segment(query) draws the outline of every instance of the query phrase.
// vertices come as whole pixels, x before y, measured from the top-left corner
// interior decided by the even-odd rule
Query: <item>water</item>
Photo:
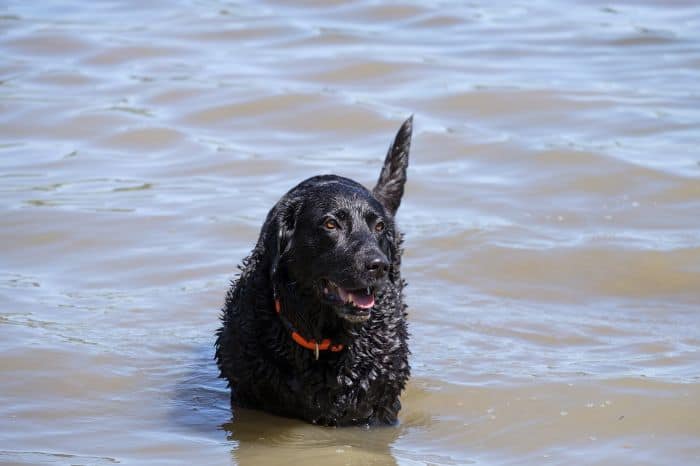
[[[700,462],[700,165],[700,5],[689,1],[557,2],[371,2],[201,2],[2,2],[0,19],[0,464],[316,464],[320,465],[591,464],[696,464]],[[408,281],[413,377],[404,395],[400,427],[380,429],[324,429],[251,411],[231,413],[225,384],[216,378],[212,346],[220,306],[237,263],[251,250],[266,212],[287,189],[310,175],[332,172],[372,184],[394,131],[408,114],[415,114],[414,142],[406,196],[397,218],[407,237],[403,272]]]

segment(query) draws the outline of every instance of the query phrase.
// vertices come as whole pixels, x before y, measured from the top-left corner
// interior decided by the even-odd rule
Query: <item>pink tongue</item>
[[[351,302],[356,306],[363,309],[367,309],[372,307],[375,302],[374,296],[371,294],[354,294],[356,293],[348,293]]]

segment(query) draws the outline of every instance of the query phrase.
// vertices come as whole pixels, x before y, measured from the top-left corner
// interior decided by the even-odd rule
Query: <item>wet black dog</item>
[[[268,214],[256,246],[241,268],[241,274],[228,293],[223,310],[223,326],[217,331],[216,358],[222,377],[229,380],[232,404],[302,419],[321,425],[395,423],[401,406],[399,396],[409,376],[406,313],[402,297],[403,281],[400,274],[402,236],[395,227],[394,218],[404,191],[413,121],[410,117],[401,127],[386,157],[377,185],[370,191],[354,181],[334,175],[315,176],[304,181],[285,194]]]

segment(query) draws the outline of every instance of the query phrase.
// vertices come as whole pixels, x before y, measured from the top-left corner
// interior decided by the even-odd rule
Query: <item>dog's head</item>
[[[388,280],[394,280],[399,260],[399,240],[394,221],[404,190],[412,130],[412,118],[408,118],[400,128],[388,152],[376,186],[370,191],[353,180],[333,175],[317,176],[302,182],[283,197],[267,220],[277,227],[273,229],[276,254],[271,270],[273,282],[278,286],[291,286],[296,294],[300,293],[333,309],[337,315],[350,322],[362,322],[369,318],[376,297]]]

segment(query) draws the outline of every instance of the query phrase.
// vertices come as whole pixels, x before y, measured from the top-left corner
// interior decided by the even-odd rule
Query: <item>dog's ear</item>
[[[275,220],[276,230],[276,234],[274,239],[275,243],[275,252],[273,256],[271,271],[271,276],[274,278],[277,274],[279,263],[285,253],[290,249],[294,231],[296,225],[297,207],[291,203],[282,207],[279,211]]]
[[[400,204],[403,195],[409,158],[410,145],[411,141],[413,115],[402,124],[386,156],[380,176],[376,185],[373,189],[373,194],[388,211],[394,216]]]

